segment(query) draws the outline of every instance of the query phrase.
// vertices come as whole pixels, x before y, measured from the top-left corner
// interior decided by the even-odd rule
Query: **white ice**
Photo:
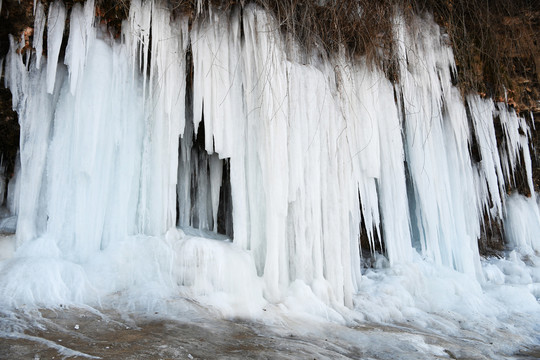
[[[47,68],[47,93],[53,94],[57,70],[58,59],[62,42],[66,16],[66,10],[65,6],[61,0],[57,0],[50,5],[47,20],[47,53],[48,57]]]
[[[46,18],[43,4],[39,0],[35,9],[34,33],[33,38],[33,45],[32,45],[36,52],[36,65],[37,69],[40,69],[41,63],[41,59],[43,51],[43,36],[45,28]]]
[[[472,95],[463,99],[451,80],[456,71],[452,51],[445,43],[440,28],[429,19],[397,17],[395,23],[400,80],[394,84],[362,59],[352,60],[342,50],[331,56],[306,52],[294,40],[281,34],[273,16],[253,4],[227,13],[214,9],[190,23],[183,15],[173,19],[164,2],[135,0],[116,40],[95,26],[92,2],[72,7],[65,59],[58,59],[66,13],[60,0],[51,5],[48,17],[48,54],[46,68],[40,68],[39,50],[27,68],[13,38],[6,62],[5,84],[11,89],[21,128],[20,160],[8,191],[9,215],[17,215],[15,251],[12,237],[0,249],[0,295],[4,306],[110,305],[135,310],[173,309],[168,304],[180,297],[192,299],[232,316],[269,319],[263,308],[274,314],[324,319],[343,324],[414,321],[415,326],[433,329],[437,333],[456,334],[470,326],[488,335],[492,324],[513,323],[512,333],[525,339],[540,316],[539,293],[540,215],[531,178],[532,166],[528,144],[530,133],[525,120],[504,105]],[[504,222],[508,250],[501,259],[481,259],[477,245],[482,229],[493,222]],[[230,179],[233,239],[217,236],[222,189]],[[521,158],[527,173],[531,198],[505,193]],[[500,118],[505,142],[496,144],[494,117]],[[372,259],[362,258],[360,237],[366,237]],[[480,159],[471,157],[472,147],[477,146]],[[187,88],[186,74],[192,75],[192,88]],[[190,47],[193,69],[187,60]]]

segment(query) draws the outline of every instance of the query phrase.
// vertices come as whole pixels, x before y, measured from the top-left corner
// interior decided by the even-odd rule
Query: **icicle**
[[[5,194],[6,184],[8,181],[6,171],[6,167],[3,160],[3,155],[1,155],[0,158],[0,209],[4,204]]]
[[[188,42],[188,23],[186,19],[180,19],[174,22],[170,21],[170,14],[165,5],[158,3],[154,8],[152,14],[152,38],[158,41],[152,41],[150,72],[150,95],[160,99],[161,106],[160,110],[164,112],[166,119],[170,124],[172,132],[170,136],[177,137],[183,134],[185,126],[185,93],[186,89],[185,79],[186,65],[184,56]]]
[[[245,249],[250,248],[250,238],[255,238],[261,222],[250,220],[249,196],[248,182],[254,181],[251,186],[260,186],[251,176],[257,176],[246,167],[247,157],[257,157],[256,153],[249,154],[247,147],[248,138],[246,117],[244,113],[244,105],[243,68],[240,14],[238,10],[229,16],[216,12],[204,19],[199,17],[194,23],[190,34],[194,66],[193,89],[193,123],[190,127],[197,131],[204,111],[205,149],[209,152],[216,151],[220,158],[230,158],[232,205],[235,243]],[[258,192],[252,196],[260,197],[262,193]],[[262,261],[257,263],[262,272]],[[259,219],[260,212],[253,217]]]
[[[40,0],[37,4],[37,7],[35,11],[35,18],[34,29],[33,46],[36,51],[36,68],[40,69],[41,64],[41,60],[43,49],[43,37],[45,26],[46,18],[43,5]]]
[[[131,25],[138,28],[134,33],[136,38],[129,41],[131,48],[132,56],[138,56],[143,69],[143,96],[145,100],[146,116],[144,146],[142,163],[145,170],[141,175],[141,198],[139,202],[140,231],[146,234],[157,235],[162,234],[176,224],[176,191],[179,139],[185,126],[185,53],[187,46],[187,19],[172,20],[164,3],[147,1],[142,6],[136,5],[130,11]],[[150,49],[150,32],[151,30],[152,48]],[[152,54],[151,58],[147,57],[150,50]],[[123,34],[128,38],[133,34]],[[138,54],[133,50],[139,47]]]
[[[417,249],[436,263],[447,266],[468,274],[481,280],[483,275],[481,271],[477,245],[477,238],[480,232],[479,226],[481,215],[480,206],[474,202],[476,198],[473,167],[470,161],[468,148],[470,141],[466,113],[459,91],[452,86],[450,70],[454,64],[451,50],[439,41],[439,28],[432,23],[418,20],[414,26],[423,29],[418,36],[408,33],[402,25],[398,29],[398,36],[402,37],[404,46],[400,51],[400,85],[403,98],[402,113],[405,135],[405,153],[414,197],[410,201],[415,212],[412,232],[418,240]]]
[[[217,233],[218,221],[217,214],[218,216],[218,207],[220,198],[220,192],[222,180],[223,170],[223,161],[214,153],[210,158],[209,164],[211,197],[212,209],[213,227],[213,231]]]
[[[82,70],[86,56],[86,37],[84,33],[84,24],[85,20],[82,6],[79,4],[75,4],[72,9],[70,20],[70,30],[68,42],[65,55],[64,63],[68,66],[71,83],[70,88],[71,93],[74,94],[78,80],[79,74]]]
[[[252,8],[244,12],[243,24],[247,42],[244,49],[245,63],[244,83],[248,130],[247,137],[247,161],[252,164],[252,168],[247,169],[247,184],[250,201],[251,227],[251,244],[259,271],[263,270],[266,286],[266,295],[269,299],[277,300],[288,281],[288,265],[286,227],[286,221],[288,206],[288,158],[287,129],[288,125],[287,112],[287,67],[280,37],[267,14],[257,9]],[[254,164],[260,161],[260,169]]]
[[[84,26],[86,37],[87,43],[91,37],[95,32],[94,22],[95,16],[95,0],[88,0],[85,2],[84,9],[84,20],[85,18]],[[86,50],[88,51],[88,45]]]
[[[85,64],[86,57],[92,41],[95,36],[95,30],[93,26],[94,18],[94,0],[88,0],[83,8],[79,3],[74,5],[71,12],[70,23],[70,31],[64,62],[69,67],[70,81],[70,90],[72,94],[75,94],[76,87]]]
[[[127,40],[128,49],[131,51],[131,58],[133,62],[134,70],[138,67],[142,74],[147,74],[148,66],[148,58],[150,43],[150,38],[151,24],[153,1],[148,0],[144,1],[140,0],[135,0],[131,2],[130,11],[128,18],[130,29],[126,32],[125,30],[123,33]],[[144,76],[143,93],[146,94],[146,82],[148,77]]]
[[[22,60],[22,55],[16,53],[21,44],[16,42],[12,35],[9,35],[10,48],[6,58],[4,81],[4,86],[10,89],[12,96],[12,109],[20,112],[24,99],[25,92],[27,85],[27,72],[24,64]]]
[[[234,151],[233,130],[235,119],[244,117],[241,99],[241,62],[240,15],[238,11],[229,16],[224,13],[213,13],[207,18],[198,18],[191,32],[191,40],[194,63],[194,81],[193,88],[194,100],[193,119],[196,132],[204,114],[205,134],[213,134],[205,138],[205,149],[210,153],[215,151],[223,158],[230,157]]]
[[[66,18],[66,8],[61,0],[58,0],[50,5],[47,23],[48,30],[47,33],[47,53],[48,57],[47,66],[47,90],[49,94],[52,94],[55,85],[56,73],[58,62],[58,58],[63,38],[63,35]]]
[[[52,117],[54,111],[53,104],[57,97],[47,95],[47,72],[32,68],[28,71],[23,63],[21,54],[17,54],[18,45],[11,36],[11,44],[7,59],[6,82],[12,92],[13,98],[13,107],[18,111],[21,128],[20,155],[20,170],[18,174],[17,187],[25,191],[18,190],[17,201],[11,201],[18,204],[17,241],[22,244],[42,233],[46,226],[46,192],[44,184],[44,176]],[[55,70],[54,76],[60,79],[57,90],[62,81],[63,73],[59,68],[58,74]]]
[[[478,148],[482,159],[479,165],[481,173],[481,179],[478,180],[486,183],[489,193],[481,193],[481,202],[485,210],[488,210],[491,216],[499,219],[503,219],[503,199],[500,195],[505,193],[505,181],[498,149],[493,118],[495,110],[495,106],[491,100],[483,100],[477,95],[467,97],[467,99],[471,112]]]
[[[503,103],[497,103],[497,111],[504,133],[504,149],[501,156],[503,169],[508,181],[515,182],[514,173],[522,154],[525,162],[527,179],[532,196],[534,196],[534,187],[532,181],[532,168],[528,144],[530,136],[530,129],[526,123],[525,118],[517,116],[516,112],[512,109],[508,109],[507,105]]]
[[[177,187],[177,194],[179,209],[179,226],[184,227],[191,226],[192,194],[192,178],[194,170],[194,162],[192,158],[193,127],[193,123],[189,121],[186,124],[183,137],[180,141],[179,159]]]

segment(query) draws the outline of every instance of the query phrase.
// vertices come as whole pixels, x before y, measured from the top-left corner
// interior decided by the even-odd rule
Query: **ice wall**
[[[6,83],[13,93],[13,105],[20,115],[21,131],[17,237],[19,249],[12,261],[39,254],[43,247],[52,246],[52,258],[76,265],[82,280],[75,284],[57,275],[45,280],[76,286],[72,301],[120,291],[132,292],[136,286],[162,286],[163,295],[185,290],[190,296],[207,295],[213,290],[246,299],[245,289],[234,285],[242,282],[256,294],[254,298],[277,303],[302,289],[329,307],[351,307],[363,281],[360,236],[367,236],[371,251],[383,251],[391,267],[413,263],[420,256],[427,262],[460,272],[473,283],[484,280],[477,243],[486,213],[490,221],[502,221],[506,211],[506,187],[521,157],[532,179],[526,121],[502,105],[474,95],[464,99],[451,83],[456,71],[452,53],[438,27],[431,20],[418,18],[408,23],[397,17],[395,24],[399,81],[391,83],[380,70],[340,53],[332,55],[306,53],[294,41],[280,33],[272,15],[253,5],[224,12],[211,10],[196,17],[190,26],[186,17],[173,18],[163,2],[133,0],[119,39],[113,39],[94,23],[93,1],[71,9],[69,37],[64,58],[58,60],[66,11],[60,0],[50,6],[47,21],[47,59],[40,57],[45,16],[40,2],[36,8],[36,54],[26,63],[13,38],[6,64]],[[177,226],[217,232],[220,206],[232,215],[233,242],[209,241],[171,230]],[[504,144],[496,144],[493,118],[498,117],[505,135]],[[124,273],[131,258],[148,272]],[[45,292],[33,294],[32,301],[45,304],[52,299]],[[226,178],[230,180],[230,200],[227,204],[221,188]],[[478,145],[481,161],[471,159],[471,146]],[[0,291],[13,290],[5,276],[0,282]]]

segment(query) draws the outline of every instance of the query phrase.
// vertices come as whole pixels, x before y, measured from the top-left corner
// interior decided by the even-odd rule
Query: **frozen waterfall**
[[[114,38],[94,20],[94,2],[76,3],[68,13],[60,0],[50,6],[47,16],[38,0],[33,55],[19,54],[15,37],[5,61],[5,76],[21,126],[20,166],[9,184],[8,207],[17,218],[15,249],[0,255],[0,302],[1,306],[117,303],[119,295],[131,308],[151,308],[177,296],[192,298],[234,315],[256,316],[267,303],[344,322],[355,316],[385,320],[398,318],[415,306],[430,311],[455,310],[460,300],[468,304],[467,311],[484,313],[483,305],[494,302],[485,289],[512,283],[513,266],[528,276],[516,308],[525,304],[533,311],[540,312],[540,215],[533,186],[529,141],[530,131],[525,119],[503,104],[471,94],[464,98],[453,84],[457,72],[452,52],[438,26],[429,19],[395,20],[398,79],[391,83],[382,71],[340,53],[329,55],[310,53],[279,31],[273,16],[253,4],[194,17],[191,24],[185,16],[174,18],[159,0],[133,0],[119,37]],[[483,261],[477,244],[482,229],[494,222],[504,222],[512,259]],[[506,194],[518,165],[526,168],[531,198]],[[376,269],[366,269],[359,238],[366,237]],[[501,123],[505,142],[497,145],[494,118]],[[64,23],[69,16],[68,44],[63,44]],[[492,295],[504,303],[504,289]],[[46,33],[47,56],[41,56]],[[480,160],[470,155],[476,146]]]

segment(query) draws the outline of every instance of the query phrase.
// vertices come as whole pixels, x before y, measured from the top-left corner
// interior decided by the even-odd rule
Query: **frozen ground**
[[[506,334],[503,328],[499,329],[495,338],[488,338],[463,327],[459,336],[445,336],[432,329],[416,327],[408,323],[396,324],[384,324],[368,323],[353,327],[298,319],[284,319],[279,323],[268,324],[232,319],[222,319],[191,303],[191,309],[177,319],[165,318],[157,314],[120,314],[114,311],[98,312],[92,309],[65,309],[12,313],[9,320],[5,313],[0,320],[4,328],[8,323],[14,328],[10,334],[3,333],[0,348],[1,359],[78,359],[91,358],[114,359],[229,359],[246,358],[269,359],[480,359],[537,359],[540,355],[540,347],[517,343],[511,333]],[[20,326],[26,327],[24,331],[16,330]]]

